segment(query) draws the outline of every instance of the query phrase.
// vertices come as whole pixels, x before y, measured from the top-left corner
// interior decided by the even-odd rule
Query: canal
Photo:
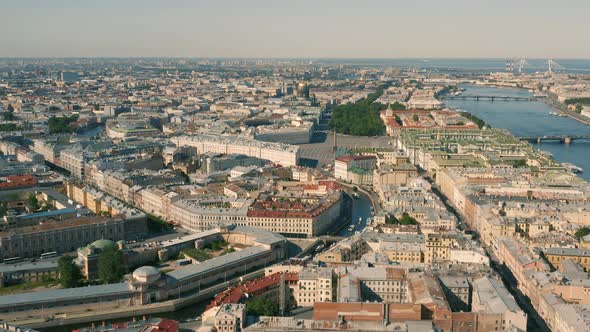
[[[449,100],[445,102],[448,107],[461,109],[469,112],[480,118],[493,127],[506,129],[516,136],[572,135],[581,135],[586,136],[590,135],[590,126],[583,124],[568,117],[551,116],[552,108],[542,101],[494,101],[482,100],[478,101],[466,100]],[[578,140],[568,145],[556,142],[544,142],[540,144],[534,144],[535,148],[548,152],[558,161],[571,163],[584,169],[584,173],[578,174],[586,180],[590,182],[590,140]],[[463,95],[501,96],[532,97],[532,93],[527,90],[520,89],[493,87],[486,87],[468,84],[459,86],[465,89]]]
[[[367,218],[372,218],[371,212],[372,210],[372,205],[370,199],[366,195],[358,193],[358,198],[352,198],[352,208],[350,222],[345,228],[340,231],[338,235],[347,237],[353,235],[356,231],[360,231],[364,229],[367,225]],[[354,229],[350,230],[348,228],[354,225]]]

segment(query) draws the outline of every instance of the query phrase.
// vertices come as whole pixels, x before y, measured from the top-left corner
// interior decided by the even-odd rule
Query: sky
[[[569,58],[590,59],[590,0],[372,0],[91,0],[0,0],[0,57],[221,57],[306,58],[474,58]]]

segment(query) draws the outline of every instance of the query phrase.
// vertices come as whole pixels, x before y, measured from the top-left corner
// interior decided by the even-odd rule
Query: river
[[[506,129],[516,136],[570,135],[590,135],[590,126],[583,124],[568,117],[559,117],[549,114],[553,108],[541,101],[495,101],[447,100],[446,105],[452,108],[458,108],[469,112],[480,118],[493,127]],[[578,140],[569,145],[556,142],[544,142],[540,144],[534,144],[535,148],[551,153],[557,161],[571,163],[584,169],[584,173],[578,175],[590,182],[590,140]],[[533,97],[529,90],[520,89],[480,86],[468,84],[460,86],[466,89],[462,94],[469,95],[504,96]]]

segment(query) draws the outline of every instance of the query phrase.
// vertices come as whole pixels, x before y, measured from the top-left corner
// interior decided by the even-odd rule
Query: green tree
[[[120,281],[123,276],[125,272],[124,267],[123,257],[121,251],[114,247],[107,247],[99,254],[98,261],[98,276],[101,281],[106,284]]]
[[[37,210],[40,208],[38,199],[37,198],[35,194],[31,193],[29,196],[28,200],[29,206],[32,210]]]
[[[578,239],[580,239],[590,234],[590,228],[586,227],[583,227],[576,231],[575,236]]]
[[[246,303],[246,311],[248,315],[259,316],[278,316],[279,312],[278,304],[269,297],[259,297],[251,300]]]
[[[461,116],[470,120],[474,122],[480,129],[484,127],[485,126],[490,127],[489,125],[484,122],[484,121],[472,114],[468,112],[459,112]]]
[[[405,225],[414,225],[418,224],[418,222],[406,212],[404,212],[400,220],[400,224]]]
[[[15,124],[13,123],[7,123],[5,124],[0,124],[0,131],[13,131],[21,129]]]
[[[589,105],[590,107],[590,97],[584,97],[580,98],[572,98],[565,100],[565,102],[564,103],[568,105],[573,104]]]
[[[74,115],[68,116],[63,116],[61,117],[53,116],[48,120],[48,124],[49,132],[53,134],[54,133],[70,133],[74,131],[72,124],[78,120],[78,115]]]
[[[390,108],[393,110],[404,110],[406,109],[405,105],[401,103],[398,101],[397,101],[390,105]]]
[[[388,224],[399,224],[399,220],[393,215],[387,215],[385,218],[385,223]]]
[[[13,112],[9,111],[7,112],[2,113],[2,119],[5,121],[13,121],[15,120],[15,116],[14,116]]]
[[[369,94],[366,98],[361,99],[354,103],[350,103],[336,106],[333,111],[332,118],[329,123],[330,127],[339,133],[360,136],[373,136],[382,135],[385,129],[383,122],[380,117],[380,111],[384,110],[388,107],[383,104],[374,102],[382,95],[385,85],[373,93]]]
[[[65,288],[70,288],[77,287],[81,285],[83,276],[80,270],[74,262],[74,258],[66,255],[59,258],[58,263],[58,271],[59,281],[61,285]]]

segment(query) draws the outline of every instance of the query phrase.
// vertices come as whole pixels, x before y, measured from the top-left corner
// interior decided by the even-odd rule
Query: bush
[[[192,249],[186,249],[181,252],[181,254],[185,257],[189,257],[198,261],[201,262],[211,259],[212,256],[208,253],[202,250],[201,250],[194,248]]]

